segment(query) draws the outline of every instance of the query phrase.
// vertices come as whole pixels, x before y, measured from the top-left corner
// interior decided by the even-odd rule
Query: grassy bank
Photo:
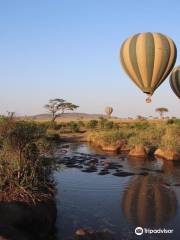
[[[14,201],[31,202],[35,203],[38,201],[44,201],[52,198],[53,194],[53,185],[50,179],[51,167],[52,162],[47,158],[44,155],[48,153],[52,150],[53,145],[52,140],[53,139],[52,134],[48,134],[48,127],[46,124],[42,124],[33,122],[20,121],[16,121],[12,118],[5,117],[1,117],[0,122],[0,190],[1,192],[0,197],[0,201]]]
[[[179,154],[180,150],[180,120],[177,119],[163,120],[155,122],[144,120],[145,119],[128,122],[117,122],[110,119],[100,118],[97,120],[92,120],[84,122],[80,121],[75,122],[75,121],[68,122],[55,123],[51,131],[59,135],[63,138],[71,139],[76,133],[77,135],[74,139],[78,139],[78,135],[82,134],[86,140],[100,147],[104,150],[113,151],[118,151],[119,149],[123,149],[130,150],[134,148],[140,147],[145,149],[147,153],[152,152],[152,150],[160,149],[163,151],[168,151],[173,152]]]
[[[144,148],[144,152],[148,154],[153,152],[157,149],[164,151],[168,154],[170,153],[179,154],[180,150],[180,120],[177,119],[161,120],[155,122],[150,120],[140,119],[142,120],[132,120],[129,122],[117,122],[112,119],[102,118],[102,117],[97,120],[93,119],[88,121],[75,121],[56,123],[51,124],[51,134],[57,135],[61,137],[61,139],[71,141],[77,141],[86,140],[100,147],[104,150],[111,151],[117,151],[121,149],[130,151],[135,148],[141,149]]]
[[[130,124],[126,124],[118,127],[106,130],[100,129],[90,132],[88,136],[88,140],[93,143],[105,149],[107,145],[115,149],[119,147],[130,150],[136,147],[144,147],[148,152],[152,149],[157,149],[159,148],[165,151],[174,151],[178,153],[180,152],[180,123],[178,120],[174,121],[168,121],[164,122],[164,121],[159,124],[155,124],[144,121],[134,123]]]

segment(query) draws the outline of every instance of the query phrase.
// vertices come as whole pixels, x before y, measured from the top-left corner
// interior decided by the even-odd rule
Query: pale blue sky
[[[155,92],[152,104],[145,104],[146,95],[140,92],[123,71],[119,62],[119,47],[128,36],[137,32],[152,31],[164,33],[172,38],[175,42],[180,52],[180,0],[153,0],[149,1],[139,0],[123,0],[28,0],[0,0],[0,81],[1,85],[0,92],[0,112],[14,111],[18,114],[35,114],[45,112],[43,105],[52,98],[60,97],[79,105],[78,112],[102,113],[106,105],[114,106],[114,115],[121,117],[141,115],[155,115],[154,108],[161,106],[168,107],[170,111],[169,115],[180,117],[179,101],[170,89],[168,80]],[[176,65],[180,64],[179,52]]]

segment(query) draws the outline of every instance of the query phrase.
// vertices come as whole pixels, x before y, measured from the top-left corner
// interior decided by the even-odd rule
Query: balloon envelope
[[[145,93],[152,95],[159,86],[166,78],[169,74],[173,67],[175,63],[177,54],[176,47],[173,41],[168,37],[160,33],[152,33],[148,32],[146,33],[142,33],[136,34],[128,38],[122,45],[120,52],[120,57],[122,65],[125,71],[135,84]]]
[[[113,111],[113,108],[111,107],[106,107],[105,110],[106,114],[111,115]]]
[[[173,91],[180,100],[180,66],[179,66],[175,68],[174,68],[170,76],[170,85]]]

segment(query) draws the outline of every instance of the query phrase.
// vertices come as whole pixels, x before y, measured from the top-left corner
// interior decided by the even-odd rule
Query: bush
[[[169,124],[174,124],[175,122],[175,120],[173,119],[168,119],[166,123]]]
[[[139,129],[139,125],[136,129],[133,129],[132,134],[128,140],[128,146],[133,147],[138,145],[146,147],[159,147],[161,140],[162,137],[165,131],[165,130],[164,126],[155,126],[145,127],[144,129],[144,126]]]
[[[23,150],[23,155],[26,160],[31,161],[32,161],[34,164],[37,159],[38,159],[39,155],[39,150],[36,144],[34,143],[31,143],[27,144]]]
[[[7,145],[12,149],[16,150],[18,153],[19,157],[19,161],[23,160],[22,159],[22,153],[27,144],[28,144],[32,143],[36,141],[40,138],[45,135],[46,130],[43,125],[39,125],[33,122],[28,122],[22,121],[20,122],[16,122],[12,127],[12,128],[7,131],[6,138],[4,139],[4,143],[6,142]]]
[[[97,127],[98,123],[98,121],[96,120],[91,120],[87,123],[87,127],[91,129],[95,129]]]
[[[144,120],[140,122],[137,122],[131,125],[131,129],[132,128],[139,130],[138,129],[140,130],[149,128],[150,126],[149,122],[148,122],[145,120]]]
[[[107,129],[111,129],[115,126],[114,125],[113,121],[109,121],[105,122],[104,128]]]
[[[35,201],[34,199],[43,199],[52,195],[49,188],[50,184],[49,178],[49,169],[45,169],[44,163],[40,156],[41,151],[39,147],[40,146],[39,141],[46,138],[46,129],[47,127],[43,124],[38,124],[33,122],[17,121],[13,119],[4,118],[0,120],[0,137],[1,141],[0,158],[0,192],[1,190],[0,200],[14,200],[31,201]]]
[[[78,125],[81,127],[85,127],[85,123],[84,122],[80,120],[79,122],[78,120]]]
[[[74,133],[75,132],[79,132],[80,128],[80,127],[76,122],[72,121],[67,124],[67,125],[70,130],[70,131]]]
[[[109,145],[113,146],[116,145],[117,141],[120,140],[124,140],[128,138],[129,133],[125,131],[122,131],[113,130],[109,131],[101,131],[89,133],[88,138],[89,141],[94,143],[98,145],[108,146]]]
[[[103,129],[105,128],[105,124],[108,120],[106,118],[100,117],[99,120],[99,126],[102,130]]]
[[[162,138],[160,146],[162,149],[167,150],[180,151],[180,127],[178,126],[170,126],[172,127],[168,127],[167,126],[166,131]]]

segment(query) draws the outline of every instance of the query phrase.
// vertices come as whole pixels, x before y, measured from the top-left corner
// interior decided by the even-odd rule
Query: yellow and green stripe
[[[144,92],[152,95],[156,89],[166,78],[172,69],[175,63],[176,57],[176,47],[173,41],[168,37],[162,34],[158,33],[152,33],[148,32],[146,33],[142,33],[134,35],[127,39],[123,44],[120,51],[120,57],[122,65],[125,71],[137,86]]]
[[[180,97],[180,66],[176,67],[172,72],[170,78],[170,85],[173,91],[179,99]]]

